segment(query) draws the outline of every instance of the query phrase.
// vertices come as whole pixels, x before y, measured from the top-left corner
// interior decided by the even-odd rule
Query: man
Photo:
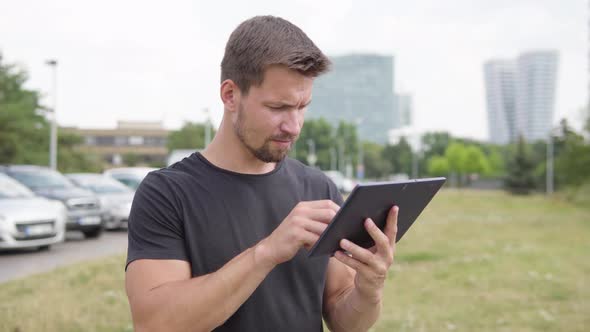
[[[350,255],[338,251],[334,258],[307,258],[306,252],[318,239],[338,210],[342,200],[334,184],[321,172],[285,157],[302,129],[305,111],[311,100],[313,79],[328,69],[329,60],[299,28],[280,18],[265,16],[246,20],[231,34],[222,63],[220,95],[224,106],[223,120],[213,142],[201,153],[197,153],[168,168],[149,173],[136,193],[129,222],[129,245],[126,272],[126,287],[136,331],[322,331],[322,315],[333,331],[364,331],[374,324],[379,315],[386,272],[393,261],[397,225],[397,207],[391,209],[384,233],[368,218],[364,225],[377,244],[370,251],[343,240],[341,245]]]

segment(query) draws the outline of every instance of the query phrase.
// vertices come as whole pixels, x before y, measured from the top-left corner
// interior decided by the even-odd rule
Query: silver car
[[[47,249],[53,244],[64,241],[67,214],[67,209],[61,202],[36,196],[33,192],[10,177],[0,173],[0,249],[32,248]]]
[[[67,231],[80,231],[84,234],[86,238],[96,238],[100,236],[104,228],[101,216],[100,204],[98,198],[90,191],[78,187],[73,184],[60,173],[45,167],[29,165],[13,165],[9,166],[0,166],[0,171],[18,181],[27,187],[37,195],[50,199],[59,200],[63,202],[68,210],[68,219],[66,225]]]
[[[124,167],[122,168],[116,168],[110,169],[105,171],[104,174],[111,177],[127,186],[133,190],[136,190],[141,182],[147,175],[151,171],[157,170],[157,168],[143,167]]]
[[[72,173],[65,176],[75,184],[80,187],[91,191],[99,198],[101,207],[103,212],[103,220],[106,229],[117,229],[126,228],[131,208],[132,201],[134,195],[134,191],[112,178],[102,174],[88,173]]]

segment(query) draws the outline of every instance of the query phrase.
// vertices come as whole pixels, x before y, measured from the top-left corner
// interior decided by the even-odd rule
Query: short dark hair
[[[308,77],[316,77],[329,70],[330,61],[302,30],[285,19],[272,16],[256,16],[241,23],[232,33],[226,45],[225,52],[221,65],[221,82],[229,78],[238,86],[242,93],[247,94],[251,85],[262,85],[264,72],[267,67],[273,65],[283,65],[291,69],[295,70]]]

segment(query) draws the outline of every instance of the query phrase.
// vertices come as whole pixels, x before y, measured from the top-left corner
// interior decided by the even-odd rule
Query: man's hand
[[[339,206],[331,200],[321,200],[319,201],[313,201],[301,202],[295,206],[291,212],[273,232],[273,233],[263,240],[257,245],[255,253],[257,258],[265,262],[274,266],[289,260],[293,258],[302,246],[309,250],[319,238],[339,209]]]
[[[364,302],[372,304],[379,303],[382,298],[383,289],[389,267],[393,264],[395,249],[395,241],[397,233],[397,220],[399,208],[395,206],[389,211],[384,232],[379,229],[373,221],[369,218],[365,220],[365,227],[376,244],[371,249],[365,249],[343,238],[340,244],[342,249],[346,250],[352,257],[339,250],[335,254],[335,258],[356,271],[354,283],[356,289]]]

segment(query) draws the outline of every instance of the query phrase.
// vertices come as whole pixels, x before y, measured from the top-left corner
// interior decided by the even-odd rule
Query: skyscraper
[[[528,141],[545,140],[548,136],[552,125],[554,111],[558,55],[556,51],[536,51],[522,54],[515,60],[493,60],[486,63],[484,67],[490,140],[494,143],[503,144],[514,141],[521,135]]]
[[[490,141],[496,144],[506,144],[514,140],[516,135],[515,126],[515,62],[510,60],[493,60],[484,64],[484,71],[486,86],[486,98],[488,114],[488,126]]]
[[[333,66],[331,71],[317,79],[314,85],[313,100],[306,115],[311,118],[323,117],[335,126],[342,120],[352,123],[359,123],[358,130],[361,138],[379,143],[386,143],[388,130],[399,125],[395,118],[394,75],[394,68],[393,57],[367,54],[331,57]]]
[[[399,93],[395,95],[396,103],[394,115],[394,122],[397,126],[395,127],[403,127],[412,125],[413,103],[412,94],[403,93]]]
[[[554,110],[555,98],[557,65],[558,57],[557,52],[551,51],[540,51],[522,54],[517,60],[516,103],[516,111],[515,122],[517,135],[522,135],[527,141],[542,140],[546,140],[552,127]]]

